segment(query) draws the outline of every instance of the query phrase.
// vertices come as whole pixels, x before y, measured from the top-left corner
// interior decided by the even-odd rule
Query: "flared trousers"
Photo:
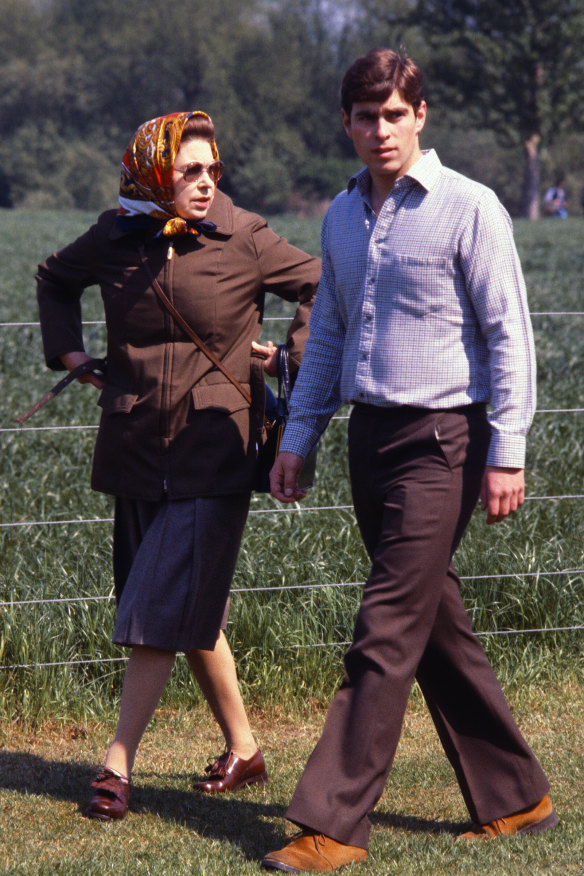
[[[417,679],[473,822],[485,823],[537,803],[549,790],[548,780],[515,723],[498,682],[464,608],[452,558],[477,503],[491,433],[484,405],[472,405],[448,411],[354,406],[349,427],[349,455],[353,500],[358,524],[372,564],[356,620],[353,642],[344,658],[344,680],[331,705],[321,737],[308,762],[286,813],[291,822],[320,831],[340,842],[367,848],[370,827],[369,816],[382,794],[394,758],[413,681]]]

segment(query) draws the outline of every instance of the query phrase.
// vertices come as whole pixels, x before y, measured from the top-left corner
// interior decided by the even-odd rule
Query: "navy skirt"
[[[114,532],[114,577],[118,610],[113,642],[125,646],[141,645],[169,651],[187,651],[191,649],[213,650],[221,629],[226,623],[230,588],[249,507],[250,494],[230,495],[155,502],[116,498]]]

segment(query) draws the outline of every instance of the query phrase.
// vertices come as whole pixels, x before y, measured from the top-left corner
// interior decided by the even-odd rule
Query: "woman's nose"
[[[203,171],[203,172],[197,181],[198,187],[202,189],[206,189],[213,188],[215,184],[213,180],[208,171]]]

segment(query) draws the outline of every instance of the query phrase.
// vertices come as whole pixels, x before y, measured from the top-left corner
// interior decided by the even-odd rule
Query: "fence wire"
[[[353,511],[353,504],[345,505],[309,506],[308,507],[298,506],[277,507],[261,509],[250,509],[249,516],[256,515],[306,513],[328,511]],[[114,517],[79,519],[74,518],[63,520],[45,520],[23,521],[0,523],[0,528],[28,527],[90,524],[101,523],[113,523]],[[563,494],[565,495],[531,496],[526,496],[524,502],[537,501],[584,500],[584,494]]]
[[[0,609],[50,604],[102,602],[115,600],[114,594],[100,596],[62,597],[40,599],[0,601]],[[272,586],[248,588],[232,588],[231,593],[245,595],[267,591],[312,590],[335,588],[362,587],[365,582],[338,582],[336,583]],[[127,662],[128,656],[106,658],[85,659],[39,663],[0,665],[0,670],[37,669],[44,668]],[[555,577],[565,575],[584,575],[584,569],[545,571],[472,576],[461,576],[461,581],[492,580],[511,578]],[[490,631],[480,631],[475,634],[479,637],[525,635],[580,631],[584,630],[584,623],[570,626]],[[2,529],[21,527],[113,523],[113,518],[104,518],[57,520],[19,521],[0,523]],[[249,514],[305,513],[327,511],[353,511],[353,505],[306,506],[278,507],[262,509],[251,509]],[[96,430],[98,425],[67,425],[65,426],[17,427],[0,428],[0,433],[29,433],[59,431],[83,431]],[[282,649],[301,649],[349,646],[351,641],[337,642],[324,642],[296,645],[281,645]],[[527,496],[524,501],[584,500],[584,494],[564,494],[552,496]],[[584,311],[541,311],[531,313],[531,317],[550,316],[584,316]],[[584,408],[537,409],[536,414],[571,414],[584,413]],[[40,322],[0,322],[0,328],[27,327],[39,327]],[[85,326],[105,326],[105,320],[84,321]],[[265,317],[264,322],[289,321],[290,317]],[[346,420],[349,415],[336,415],[333,419]]]
[[[584,316],[584,311],[533,311],[529,313],[531,317],[550,316]],[[17,327],[40,327],[40,321],[16,321],[12,322],[0,322],[0,328]],[[268,316],[263,318],[263,323],[270,322],[290,322],[291,316],[271,317]],[[94,320],[96,321],[83,320],[83,326],[105,326],[105,320]]]
[[[316,584],[280,585],[244,588],[231,588],[230,594],[246,594],[264,592],[281,592],[293,590],[311,590],[352,587],[364,587],[365,581],[357,582],[336,582],[324,584]],[[0,602],[0,607],[14,607],[30,605],[41,605],[53,603],[65,604],[74,603],[84,603],[98,601],[112,601],[116,598],[113,593],[100,596],[59,597],[23,600],[15,600]],[[566,575],[575,575],[584,574],[584,569],[577,569],[573,570],[549,571],[540,571],[524,573],[509,573],[488,575],[460,576],[461,581],[537,578],[554,577]],[[540,631],[546,631],[543,627]]]

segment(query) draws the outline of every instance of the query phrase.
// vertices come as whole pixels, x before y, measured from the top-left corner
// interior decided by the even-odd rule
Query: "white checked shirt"
[[[292,398],[290,417],[280,449],[306,456],[341,403],[362,403],[380,406],[410,405],[439,410],[477,402],[490,402],[492,435],[487,464],[523,468],[526,438],[535,409],[535,356],[525,286],[508,215],[493,191],[443,166],[433,149],[425,154],[395,183],[377,218],[369,203],[370,173],[365,167],[333,201],[322,223],[323,272],[310,322],[310,335]]]

